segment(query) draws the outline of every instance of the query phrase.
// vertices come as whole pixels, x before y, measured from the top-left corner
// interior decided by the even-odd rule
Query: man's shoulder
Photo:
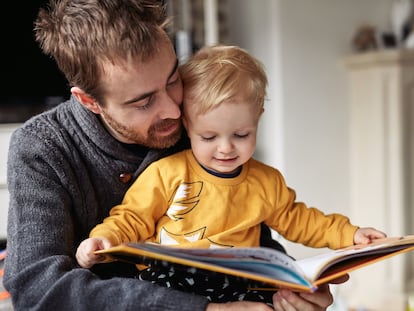
[[[51,142],[63,139],[64,133],[70,132],[73,124],[74,117],[70,107],[71,102],[67,101],[62,103],[28,119],[15,130],[12,135],[11,140],[19,144],[43,142],[45,144],[50,144]]]
[[[62,114],[66,114],[69,109],[70,101],[67,101],[51,107],[38,114],[33,116],[24,122],[20,128],[24,129],[37,128],[42,128],[45,124],[49,124],[54,123],[59,124],[61,119],[61,118],[57,117]]]
[[[72,96],[68,99],[56,105],[51,107],[43,112],[32,117],[22,124],[21,129],[26,130],[34,130],[42,132],[42,130],[53,130],[53,128],[64,130],[66,129],[70,130],[75,126],[84,127],[93,126],[94,118],[94,114],[85,108]]]
[[[50,117],[51,113],[50,109],[39,114],[34,116],[27,120],[19,127],[15,130],[14,135],[15,136],[21,137],[33,135],[37,136],[41,135],[44,129],[50,127],[50,123],[51,118]]]

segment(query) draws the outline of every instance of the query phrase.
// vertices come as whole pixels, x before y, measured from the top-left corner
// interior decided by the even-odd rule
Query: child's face
[[[252,157],[256,144],[256,135],[259,117],[257,109],[253,104],[240,101],[237,99],[223,103],[211,111],[201,115],[201,114],[196,115],[192,107],[197,104],[186,102],[184,122],[188,134],[191,141],[191,146],[196,159],[204,166],[213,171],[223,173],[229,173],[233,172]]]

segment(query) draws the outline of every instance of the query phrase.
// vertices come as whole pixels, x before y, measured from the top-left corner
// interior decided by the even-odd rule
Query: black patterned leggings
[[[259,283],[255,283],[247,280],[222,274],[189,267],[177,266],[173,267],[150,267],[139,272],[138,279],[149,281],[158,285],[179,290],[204,296],[212,302],[249,301],[262,302],[272,306],[272,297],[275,291],[266,291],[254,290],[251,288],[264,287],[265,285]]]

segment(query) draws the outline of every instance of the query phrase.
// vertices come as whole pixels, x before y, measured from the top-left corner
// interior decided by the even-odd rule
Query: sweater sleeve
[[[10,292],[15,310],[106,310],[110,309],[125,310],[169,310],[176,311],[204,310],[209,302],[203,297],[184,293],[156,286],[132,277],[112,277],[107,279],[77,265],[74,256],[77,245],[82,238],[87,235],[89,229],[81,225],[81,220],[89,216],[80,214],[76,200],[83,201],[82,197],[74,198],[69,188],[71,183],[63,184],[62,180],[75,173],[71,151],[63,152],[62,147],[66,142],[50,135],[48,139],[41,136],[37,131],[20,129],[13,134],[9,148],[8,169],[8,184],[10,195],[10,202],[8,214],[7,252],[5,264],[4,286]],[[83,193],[88,193],[88,189],[83,189]]]
[[[94,227],[90,233],[90,237],[104,237],[108,239],[112,245],[116,245],[127,242],[143,241],[154,237],[156,224],[160,217],[164,215],[168,207],[168,199],[165,185],[170,183],[162,179],[158,166],[158,162],[154,162],[143,171],[127,191],[121,204],[114,206],[111,210],[109,216],[105,218],[103,222]],[[164,176],[168,176],[168,170],[164,170]]]
[[[273,212],[267,224],[287,239],[291,241],[303,244],[310,247],[328,247],[332,249],[336,249],[352,245],[355,232],[359,227],[351,224],[349,218],[341,214],[325,214],[319,209],[312,207],[308,207],[305,203],[296,201],[296,195],[295,191],[287,186],[282,175],[279,172],[276,176],[277,180],[276,185],[276,192],[273,203]]]

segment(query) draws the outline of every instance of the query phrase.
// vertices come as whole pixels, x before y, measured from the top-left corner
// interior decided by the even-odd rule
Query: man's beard
[[[133,143],[145,146],[150,148],[161,149],[167,148],[171,147],[177,143],[181,136],[182,132],[182,125],[180,119],[168,119],[161,121],[157,124],[151,125],[146,136],[134,131],[133,128],[130,128],[121,124],[114,119],[108,114],[102,111],[102,115],[112,130],[116,132],[124,138]],[[161,136],[157,135],[157,130],[161,130],[177,123],[181,124],[176,131],[168,136]]]

